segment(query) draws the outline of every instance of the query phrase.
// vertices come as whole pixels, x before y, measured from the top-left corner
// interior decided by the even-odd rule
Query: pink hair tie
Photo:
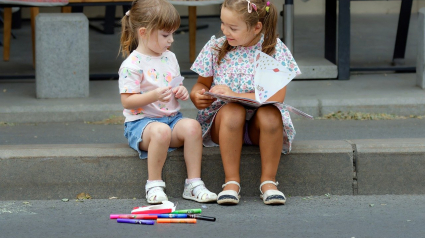
[[[130,16],[130,10],[128,10],[125,14],[126,16]]]

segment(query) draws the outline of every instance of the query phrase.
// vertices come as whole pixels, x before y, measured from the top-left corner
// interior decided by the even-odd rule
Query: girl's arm
[[[136,94],[128,93],[122,93],[121,96],[121,102],[124,108],[127,109],[134,109],[142,107],[157,101],[165,102],[169,102],[170,99],[172,95],[171,87],[162,87],[142,94],[134,93]]]
[[[266,101],[275,101],[283,103],[286,95],[286,86],[277,92],[271,97]]]
[[[211,86],[213,81],[213,77],[205,77],[199,76],[197,82],[193,87],[190,94],[190,97],[193,103],[197,109],[203,109],[211,105],[216,99],[210,96],[204,95],[205,92],[209,90]]]

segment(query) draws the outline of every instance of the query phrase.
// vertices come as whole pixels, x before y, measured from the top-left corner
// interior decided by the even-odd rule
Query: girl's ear
[[[139,36],[144,37],[146,33],[146,28],[145,27],[141,27],[140,29],[139,27],[138,34]]]
[[[261,32],[263,26],[261,22],[257,22],[257,23],[254,28],[254,33],[257,34]]]

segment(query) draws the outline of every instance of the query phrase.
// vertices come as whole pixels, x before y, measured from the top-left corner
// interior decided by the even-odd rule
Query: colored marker
[[[195,219],[190,219],[192,218],[186,219],[174,219],[162,218],[158,218],[157,221],[157,223],[190,223],[194,224],[198,221]]]
[[[201,220],[214,221],[216,221],[216,218],[214,217],[198,215],[199,214],[157,214],[157,216],[159,218],[193,218]],[[156,215],[156,214],[152,214],[152,215]]]
[[[142,219],[155,220],[158,218],[188,218],[188,215],[190,214],[111,214],[110,217],[110,219],[116,219],[120,218],[131,219]]]
[[[190,209],[186,210],[176,210],[170,213],[173,214],[191,214],[200,213],[203,211],[200,209]]]
[[[157,214],[157,216],[156,214],[157,218],[188,218],[188,214]]]
[[[194,214],[187,214],[187,217],[192,218],[198,219],[200,220],[215,221],[216,221],[216,218],[215,217],[205,216]]]
[[[149,214],[111,214],[110,217],[110,219],[116,219],[120,218],[127,219],[139,219],[156,220],[157,218],[156,214],[153,215]]]
[[[126,219],[118,218],[117,221],[119,223],[125,223],[136,224],[153,225],[155,224],[155,221],[151,220],[146,220],[130,219]]]

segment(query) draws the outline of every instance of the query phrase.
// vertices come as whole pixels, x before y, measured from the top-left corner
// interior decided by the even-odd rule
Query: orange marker
[[[157,223],[191,223],[195,224],[197,222],[196,219],[173,219],[161,218],[163,219],[158,218],[157,221]]]

